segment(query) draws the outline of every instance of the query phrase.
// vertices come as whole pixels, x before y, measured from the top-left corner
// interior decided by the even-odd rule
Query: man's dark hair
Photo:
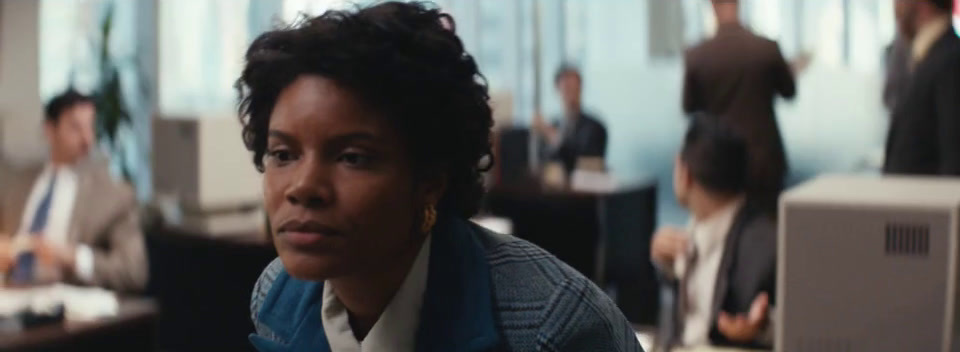
[[[280,92],[302,75],[318,75],[331,80],[357,96],[360,101],[388,120],[408,144],[415,170],[430,170],[447,175],[447,186],[438,208],[467,218],[477,213],[484,190],[481,175],[492,166],[491,130],[493,123],[487,85],[476,64],[454,32],[445,28],[442,20],[449,17],[436,9],[420,3],[385,2],[374,6],[348,11],[329,11],[317,17],[303,19],[289,27],[266,32],[255,39],[245,55],[246,65],[236,85],[240,97],[239,112],[243,128],[242,137],[248,149],[252,151],[254,164],[262,172],[270,118]]]
[[[955,2],[954,0],[927,0],[932,4],[943,11],[952,14],[954,10]]]
[[[554,78],[554,83],[555,85],[559,84],[560,80],[565,77],[569,74],[573,74],[577,76],[582,81],[580,72],[578,67],[568,63],[564,63],[559,67],[555,73]]]
[[[45,121],[56,125],[65,111],[79,104],[93,104],[94,102],[92,98],[82,94],[71,88],[66,91],[52,98],[45,107]]]
[[[685,137],[680,157],[687,166],[692,177],[696,182],[713,192],[728,194],[738,194],[745,191],[748,166],[748,153],[746,144],[743,138],[737,134],[716,117],[702,114],[693,117]]]

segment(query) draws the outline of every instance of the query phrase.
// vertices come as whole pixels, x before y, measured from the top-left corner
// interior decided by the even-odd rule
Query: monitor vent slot
[[[929,225],[920,224],[888,223],[885,230],[885,251],[887,255],[896,256],[917,256],[924,257],[928,256],[930,247],[930,229]]]

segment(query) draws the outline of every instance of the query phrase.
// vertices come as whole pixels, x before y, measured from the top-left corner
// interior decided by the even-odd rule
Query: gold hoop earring
[[[430,204],[431,205],[427,205],[424,211],[423,219],[421,225],[421,232],[425,234],[429,233],[432,229],[436,223],[437,217],[437,213],[436,209],[434,205]]]

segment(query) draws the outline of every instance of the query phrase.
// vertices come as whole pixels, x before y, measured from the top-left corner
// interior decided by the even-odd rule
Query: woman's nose
[[[316,208],[321,207],[329,203],[332,198],[332,194],[329,174],[330,168],[317,161],[304,160],[294,173],[294,177],[293,181],[284,194],[289,203],[309,208]]]

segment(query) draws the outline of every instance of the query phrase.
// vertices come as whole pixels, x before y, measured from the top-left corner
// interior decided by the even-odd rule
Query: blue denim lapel
[[[271,329],[282,341],[271,340],[263,336],[253,335],[249,339],[260,352],[273,352],[288,351],[293,352],[308,351],[329,352],[330,348],[325,336],[320,315],[323,287],[322,283],[303,281],[290,277],[284,270],[278,275],[262,305],[258,315],[260,322]]]

